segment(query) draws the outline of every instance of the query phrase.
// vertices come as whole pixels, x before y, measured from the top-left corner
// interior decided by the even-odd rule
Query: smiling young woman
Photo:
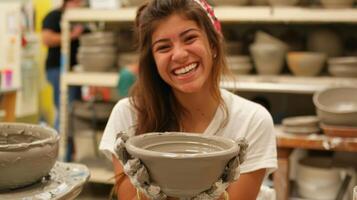
[[[100,148],[113,162],[116,174],[122,174],[116,181],[119,199],[137,199],[137,192],[123,171],[123,167],[118,160],[114,150],[114,144],[118,133],[122,131],[135,135],[151,132],[181,131],[207,135],[215,135],[237,140],[244,137],[249,143],[246,160],[240,167],[240,178],[229,186],[225,196],[231,199],[256,199],[263,179],[267,174],[272,172],[277,166],[275,135],[271,116],[263,107],[227,91],[219,88],[220,78],[227,70],[223,45],[223,37],[220,31],[220,27],[211,7],[203,0],[152,0],[139,8],[136,19],[136,26],[140,53],[138,78],[128,98],[119,101],[113,110],[101,141]]]

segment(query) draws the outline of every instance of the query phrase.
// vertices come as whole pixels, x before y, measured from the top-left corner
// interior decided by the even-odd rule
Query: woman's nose
[[[180,63],[183,63],[187,61],[189,53],[188,55],[188,53],[186,49],[181,45],[177,45],[176,47],[175,45],[172,56],[172,61]]]

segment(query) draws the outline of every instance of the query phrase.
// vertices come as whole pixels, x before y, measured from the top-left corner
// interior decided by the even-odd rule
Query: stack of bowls
[[[292,117],[284,118],[282,122],[283,128],[284,131],[288,133],[305,134],[316,133],[320,132],[319,123],[319,119],[315,116],[295,116],[297,117]]]
[[[298,192],[300,196],[307,199],[326,200],[334,200],[337,195],[340,186],[342,182],[341,171],[337,169],[332,167],[332,159],[323,157],[307,157],[300,160],[298,164],[297,173],[297,180]]]
[[[335,58],[332,58],[328,60],[328,70],[331,75],[339,77],[357,77],[357,57],[339,57]]]
[[[319,74],[323,68],[326,60],[326,55],[322,53],[312,52],[290,52],[287,54],[287,58],[288,66],[290,70],[294,75],[299,76],[315,76]]]
[[[238,75],[242,75],[249,74],[253,67],[249,56],[227,56],[227,63],[228,67],[234,74]]]
[[[108,71],[115,66],[116,60],[117,60],[117,56],[115,44],[116,40],[115,34],[111,32],[94,32],[96,33],[91,33],[80,36],[80,47],[77,55],[78,63],[82,66],[84,71],[97,72]]]
[[[317,116],[319,117],[320,121],[324,123],[329,125],[342,126],[346,126],[357,127],[357,87],[335,87],[333,88],[328,88],[324,90],[315,93],[313,97],[313,102],[316,108],[317,112]]]
[[[354,0],[320,0],[322,5],[326,8],[349,8],[353,6]]]
[[[262,31],[258,31],[255,37],[255,41],[250,47],[250,51],[258,74],[265,75],[276,75],[280,73],[284,65],[284,61],[285,55],[288,49],[288,47],[285,43],[274,37]]]

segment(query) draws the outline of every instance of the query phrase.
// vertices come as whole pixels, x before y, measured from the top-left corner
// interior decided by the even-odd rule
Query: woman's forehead
[[[164,19],[161,20],[156,23],[154,30],[152,34],[152,38],[153,40],[162,38],[163,37],[176,37],[190,29],[193,29],[201,31],[201,29],[194,20],[189,19],[186,17],[182,15],[178,14],[173,14]]]

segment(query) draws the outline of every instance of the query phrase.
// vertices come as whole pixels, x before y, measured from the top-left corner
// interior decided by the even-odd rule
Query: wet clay
[[[130,155],[141,160],[148,170],[150,178],[153,184],[157,184],[164,193],[169,196],[183,198],[192,197],[210,189],[214,183],[220,179],[229,161],[233,159],[231,168],[237,167],[238,163],[234,158],[238,156],[240,148],[235,141],[226,138],[213,136],[206,136],[198,134],[191,134],[175,132],[173,133],[150,133],[138,136],[132,137],[126,141],[125,146]],[[226,180],[231,180],[232,176],[230,173],[225,175]]]
[[[3,191],[25,186],[31,184],[40,180],[47,175],[55,163],[58,155],[58,145],[59,137],[57,133],[54,129],[44,127],[37,125],[18,123],[0,123],[0,191]]]
[[[0,191],[0,199],[22,200],[27,199],[33,199],[35,200],[40,199],[63,200],[74,199],[80,193],[82,189],[84,184],[89,180],[90,174],[89,169],[85,165],[79,164],[57,162],[51,170],[48,176],[44,177],[38,182],[28,186],[12,190]]]

